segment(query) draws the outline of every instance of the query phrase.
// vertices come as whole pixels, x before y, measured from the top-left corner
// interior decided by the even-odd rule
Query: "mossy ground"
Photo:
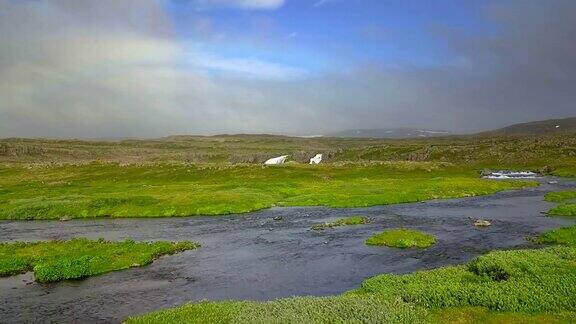
[[[126,323],[258,323],[416,323],[426,315],[425,311],[416,309],[408,304],[397,302],[389,302],[373,297],[337,296],[333,297],[298,297],[265,302],[242,301],[206,302],[185,305],[179,308],[149,314],[142,317],[129,319]]]
[[[342,218],[337,220],[333,222],[328,222],[314,225],[311,229],[318,230],[322,230],[330,228],[345,226],[349,226],[360,225],[368,223],[369,220],[365,217],[361,216],[349,216],[351,217]]]
[[[436,241],[435,237],[429,234],[415,230],[403,229],[389,229],[369,237],[366,241],[366,245],[379,246],[384,246],[400,248],[426,248],[432,246]]]
[[[548,213],[549,215],[558,216],[576,216],[576,204],[562,204],[558,206],[551,209]]]
[[[226,166],[221,165],[213,166],[173,165],[122,166],[115,164],[94,164],[75,166],[0,167],[0,219],[44,219],[110,217],[151,217],[205,215],[216,215],[247,212],[274,206],[302,206],[321,205],[335,207],[358,207],[419,201],[438,198],[454,198],[494,193],[503,190],[535,185],[532,181],[496,181],[480,179],[475,170],[439,163],[419,163],[399,162],[362,165],[323,165],[319,166],[289,165],[278,167],[266,167],[250,165]]]
[[[565,227],[549,231],[540,235],[536,239],[536,241],[541,244],[551,244],[572,246],[576,246],[576,226],[571,226],[569,227]]]
[[[576,191],[563,191],[559,192],[555,192],[549,193],[544,197],[547,201],[560,203],[559,205],[549,210],[547,214],[554,216],[576,216]]]
[[[546,201],[555,202],[564,202],[574,200],[576,200],[576,191],[561,191],[557,192],[552,192],[545,195],[545,199]]]
[[[536,314],[526,313],[502,312],[495,312],[483,307],[458,307],[454,308],[431,310],[429,318],[431,322],[438,323],[476,324],[510,324],[514,323],[523,324],[549,324],[572,323],[576,313],[572,312],[561,312]]]
[[[29,243],[20,242],[12,243],[0,243],[0,277],[13,275],[33,270],[36,281],[43,282],[51,282],[69,279],[75,279],[98,275],[108,272],[146,265],[150,263],[156,258],[163,255],[172,254],[186,250],[197,248],[198,244],[190,242],[182,242],[176,243],[164,242],[139,243],[129,240],[118,242],[110,242],[102,240],[75,239],[71,240]]]
[[[552,247],[538,250],[500,251],[481,256],[464,266],[455,266],[420,272],[400,276],[387,274],[378,276],[365,281],[355,294],[374,294],[385,299],[397,298],[429,308],[464,307],[472,306],[483,307],[496,311],[536,313],[542,312],[571,311],[576,310],[576,301],[572,298],[576,293],[576,249],[572,247]]]

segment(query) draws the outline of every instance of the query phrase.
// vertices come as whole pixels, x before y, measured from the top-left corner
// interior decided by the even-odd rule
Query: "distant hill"
[[[391,139],[410,138],[425,138],[451,135],[450,132],[442,130],[434,130],[415,128],[384,128],[382,129],[355,129],[332,133],[325,135],[331,137],[365,138],[387,138]]]
[[[559,133],[569,133],[573,132],[576,133],[576,116],[571,118],[555,119],[516,124],[502,128],[490,131],[479,133],[483,135],[543,135]]]

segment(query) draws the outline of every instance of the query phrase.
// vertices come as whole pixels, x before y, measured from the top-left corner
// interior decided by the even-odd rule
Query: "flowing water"
[[[541,187],[499,193],[489,196],[363,208],[327,208],[321,207],[275,208],[242,215],[207,217],[142,219],[101,219],[97,220],[0,222],[0,241],[69,239],[75,237],[102,238],[113,240],[132,238],[136,240],[198,241],[203,245],[200,249],[161,258],[148,266],[110,273],[85,279],[48,284],[34,283],[31,273],[0,279],[0,322],[119,322],[129,316],[200,300],[243,299],[265,300],[298,295],[331,295],[354,289],[365,279],[381,273],[403,273],[461,263],[492,250],[534,247],[526,238],[556,227],[573,224],[573,219],[548,217],[541,213],[555,205],[542,200],[546,192],[576,188],[576,182],[562,179],[541,178]],[[437,244],[425,250],[408,250],[365,246],[364,239],[384,229],[398,227],[416,229],[434,234],[439,239]],[[371,218],[370,224],[317,231],[310,230],[312,225],[351,215],[361,215]],[[480,229],[473,226],[474,219],[490,219],[492,226]]]

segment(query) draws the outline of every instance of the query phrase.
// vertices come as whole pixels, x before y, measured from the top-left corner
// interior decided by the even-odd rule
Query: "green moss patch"
[[[429,308],[464,307],[474,306],[487,308],[494,311],[527,312],[525,313],[564,311],[576,311],[576,303],[573,298],[576,294],[576,249],[571,247],[555,247],[539,250],[504,251],[490,253],[476,259],[465,266],[449,267],[399,276],[386,274],[365,281],[357,292],[361,294],[376,294],[386,299],[397,298]]]
[[[73,240],[30,243],[19,242],[13,243],[0,243],[0,277],[13,275],[33,270],[36,281],[43,282],[51,282],[69,279],[77,279],[102,274],[108,272],[146,265],[161,256],[197,248],[198,244],[190,242],[162,242],[138,243],[131,240],[120,242],[110,242],[102,240],[74,239]]]
[[[553,172],[554,175],[562,177],[576,177],[576,168],[573,163],[573,159],[571,163],[571,165],[558,168],[558,169]]]
[[[575,312],[562,312],[535,314],[528,313],[508,312],[495,312],[483,307],[455,307],[457,308],[436,309],[432,311],[431,322],[442,323],[475,324],[511,324],[515,323],[520,324],[564,323],[571,323],[572,319],[576,316]]]
[[[351,217],[342,218],[337,220],[333,222],[328,222],[314,225],[311,229],[318,230],[324,230],[330,228],[345,226],[363,225],[364,224],[368,223],[368,219],[366,217],[360,216],[349,216]]]
[[[555,202],[564,202],[570,200],[576,200],[576,191],[562,191],[558,192],[554,192],[548,193],[544,196],[546,201]]]
[[[563,191],[559,192],[555,192],[549,193],[545,195],[545,200],[547,201],[560,203],[561,204],[553,208],[548,211],[548,215],[555,216],[576,216],[576,191]]]
[[[403,229],[393,229],[391,230],[386,230],[378,234],[372,236],[366,240],[366,245],[379,246],[384,246],[400,248],[427,248],[436,243],[435,237],[429,234],[415,230]]]
[[[548,214],[550,215],[557,216],[576,216],[576,204],[562,204],[549,210]]]
[[[535,240],[539,243],[544,244],[552,244],[572,246],[576,247],[576,226],[571,226],[569,227],[565,227],[557,229],[542,234]]]

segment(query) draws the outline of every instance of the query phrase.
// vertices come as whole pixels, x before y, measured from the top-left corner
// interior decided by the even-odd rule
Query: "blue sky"
[[[154,137],[175,134],[262,133],[300,135],[318,135],[346,129],[413,127],[468,133],[533,120],[568,117],[575,115],[576,89],[575,20],[576,0],[156,0],[0,0],[0,137]]]
[[[196,1],[173,0],[166,3],[166,8],[172,20],[176,37],[182,42],[195,46],[200,46],[213,55],[227,59],[252,59],[278,64],[311,72],[346,69],[352,66],[376,64],[393,66],[400,65],[435,65],[449,63],[457,58],[442,40],[446,33],[489,33],[493,27],[485,21],[483,10],[487,1],[472,0],[468,1],[448,0],[426,1],[346,0],[288,0],[276,8],[248,9],[241,6],[231,6],[201,7]]]

